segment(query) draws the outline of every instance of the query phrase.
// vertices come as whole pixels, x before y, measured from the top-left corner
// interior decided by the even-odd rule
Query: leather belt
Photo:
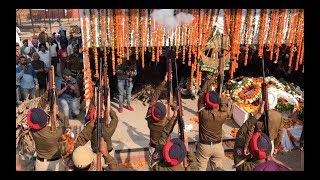
[[[47,161],[55,161],[61,159],[61,157],[57,157],[52,159],[49,159],[41,158],[37,156],[36,158],[40,161],[43,162],[46,160]]]
[[[221,142],[221,140],[219,141],[215,141],[213,142],[200,140],[200,143],[203,144],[209,145],[213,144],[217,144]]]

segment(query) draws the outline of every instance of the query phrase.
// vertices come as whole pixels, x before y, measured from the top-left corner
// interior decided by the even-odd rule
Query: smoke
[[[174,15],[174,10],[172,9],[162,9],[158,10],[154,10],[151,14],[151,17],[154,18],[155,22],[158,24],[167,28],[174,28],[180,25],[186,24],[187,25],[191,23],[194,18],[193,15],[181,12],[175,16]]]

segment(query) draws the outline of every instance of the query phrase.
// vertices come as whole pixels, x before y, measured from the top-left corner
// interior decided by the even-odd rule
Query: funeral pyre
[[[270,108],[274,108],[280,112],[289,114],[289,116],[294,115],[296,118],[303,119],[304,103],[303,91],[297,86],[292,83],[287,82],[282,79],[277,79],[274,77],[271,76],[264,78],[268,88],[269,104]],[[251,113],[257,110],[261,96],[261,84],[263,83],[263,79],[261,78],[243,77],[243,76],[228,81],[225,85],[225,89],[223,92],[233,103],[244,110],[248,113]]]

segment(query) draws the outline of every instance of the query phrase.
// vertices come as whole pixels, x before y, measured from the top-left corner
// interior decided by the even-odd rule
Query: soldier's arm
[[[226,104],[228,104],[228,100],[227,97],[223,96],[221,98],[220,107],[219,105],[220,111],[221,112],[227,112],[228,105]]]
[[[110,114],[111,120],[108,126],[106,126],[106,132],[107,136],[111,138],[115,131],[117,126],[118,122],[119,121],[115,111],[111,108],[110,109]]]
[[[38,108],[45,109],[47,105],[49,102],[48,90],[46,90],[43,95],[42,94],[38,104]]]
[[[157,86],[153,94],[150,95],[150,104],[152,105],[156,103],[161,93],[165,86],[166,82],[166,80],[165,80],[158,86]]]
[[[112,157],[109,153],[107,156],[103,156],[106,163],[106,165],[107,163],[110,169],[110,171],[119,171],[119,169],[118,165],[115,160],[114,157]]]
[[[94,123],[92,123],[90,122],[81,132],[78,137],[76,142],[74,146],[76,147],[74,148],[85,145],[89,140],[91,140],[93,128],[94,128]]]
[[[69,124],[69,119],[64,117],[66,116],[61,112],[60,112],[56,115],[57,117],[57,119],[61,122],[62,126],[62,130],[65,131]]]
[[[167,123],[161,133],[161,135],[158,141],[156,147],[157,145],[156,150],[158,146],[159,147],[160,147],[165,145],[167,141],[168,137],[171,133],[176,122],[177,113],[176,110],[168,123]]]
[[[218,74],[218,71],[217,73],[210,78],[211,79],[206,80],[204,84],[199,93],[199,98],[203,98],[204,97],[206,93],[211,91],[211,86],[213,85]]]
[[[248,131],[253,128],[253,127],[257,122],[259,118],[260,118],[262,114],[264,109],[263,108],[264,103],[262,103],[257,113],[253,116],[252,116],[242,125],[237,133],[237,135],[235,141],[234,149],[233,151],[234,163],[237,168],[237,170],[252,170],[255,166],[255,162],[250,161],[246,161],[247,156],[246,156],[244,152],[245,146],[246,143],[251,136],[249,135]]]
[[[255,166],[250,163],[249,158],[245,155],[244,151],[245,149],[245,145],[247,141],[250,137],[248,134],[248,132],[254,125],[257,121],[257,119],[253,117],[250,117],[240,128],[238,132],[235,140],[234,150],[233,151],[234,163],[238,171],[245,171],[250,169],[252,170]]]

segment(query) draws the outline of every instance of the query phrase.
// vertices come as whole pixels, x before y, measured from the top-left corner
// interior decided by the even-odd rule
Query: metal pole
[[[34,26],[32,13],[31,9],[29,9],[30,17],[32,25],[33,35],[35,35]]]

